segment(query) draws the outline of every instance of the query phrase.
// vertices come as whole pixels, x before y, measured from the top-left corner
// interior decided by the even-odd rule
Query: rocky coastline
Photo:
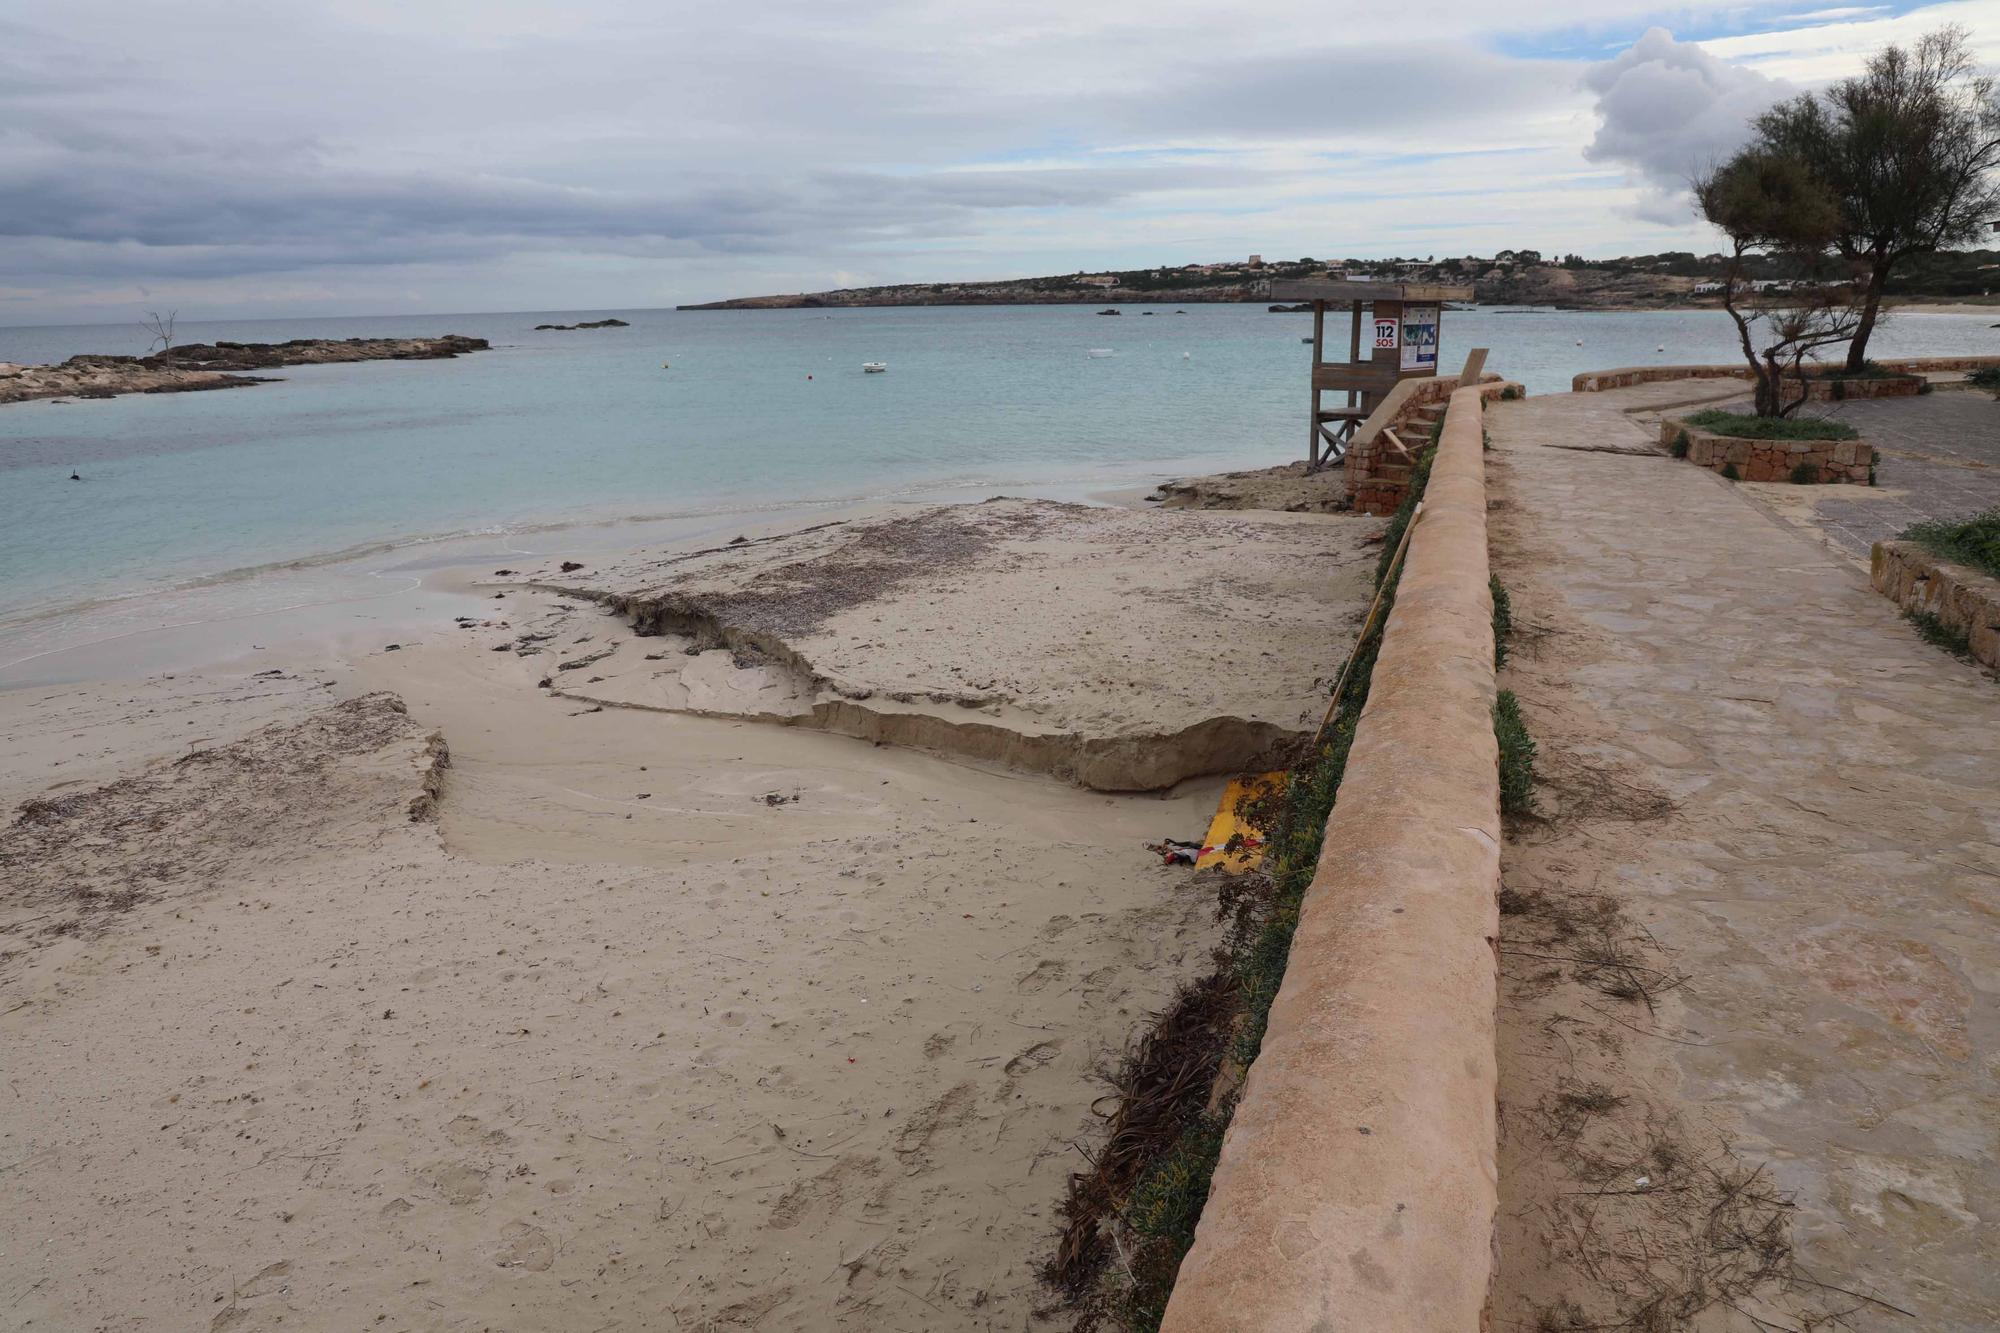
[[[0,404],[38,399],[105,398],[131,393],[171,393],[233,388],[271,382],[271,377],[236,373],[297,365],[384,360],[445,359],[490,348],[486,339],[450,334],[439,337],[326,340],[302,339],[270,344],[229,342],[182,345],[146,357],[82,354],[55,365],[0,363]]]

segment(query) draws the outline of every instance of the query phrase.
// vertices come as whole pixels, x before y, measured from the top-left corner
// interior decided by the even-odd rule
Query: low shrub
[[[1817,464],[1810,462],[1800,462],[1791,469],[1788,480],[1793,484],[1818,484],[1821,479],[1821,470]]]
[[[1726,480],[1735,481],[1740,480],[1740,473],[1734,462],[1725,463],[1719,474]]]
[[[1678,431],[1671,444],[1670,449],[1671,455],[1677,459],[1684,459],[1688,456],[1691,446],[1691,440],[1687,431],[1683,429]]]
[[[1492,625],[1495,648],[1495,670],[1505,666],[1513,624],[1511,601],[1508,591],[1495,575],[1489,575],[1489,587],[1493,606]]]
[[[1505,401],[1512,401],[1520,399],[1523,395],[1518,385],[1509,384],[1503,387],[1499,397]]]
[[[1921,522],[1904,530],[1900,538],[1914,543],[1938,558],[1971,567],[1991,577],[2000,578],[2000,505],[1962,519]]]
[[[1858,432],[1846,423],[1825,418],[1765,417],[1727,412],[1720,409],[1707,409],[1684,418],[1686,423],[1711,433],[1737,438],[1777,440],[1850,440],[1858,438]]]
[[[2000,367],[1983,367],[1969,372],[1967,376],[1968,382],[1975,387],[1990,392],[2000,399]]]
[[[1500,690],[1493,708],[1494,729],[1499,748],[1499,771],[1500,805],[1504,814],[1525,815],[1533,812],[1534,761],[1537,747],[1528,732],[1521,714],[1517,697],[1509,690]]]

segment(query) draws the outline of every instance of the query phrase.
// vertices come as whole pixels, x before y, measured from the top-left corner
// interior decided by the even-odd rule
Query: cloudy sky
[[[1783,94],[1853,71],[1868,50],[1951,21],[1968,26],[1984,60],[2000,64],[2000,0],[1845,6],[1598,0],[1590,6],[1471,0],[1182,3],[1177,0],[897,0],[869,5],[663,0],[174,0],[0,0],[0,325],[128,320],[141,305],[177,305],[184,318],[632,307],[884,281],[1007,276],[1236,257],[1480,253],[1511,246],[1606,255],[1714,245],[1690,217],[1679,185],[1691,169],[1734,146],[1745,118]]]

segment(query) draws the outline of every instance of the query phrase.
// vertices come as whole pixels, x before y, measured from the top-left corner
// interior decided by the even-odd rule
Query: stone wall
[[[1988,667],[2000,669],[2000,581],[1960,565],[1941,560],[1910,541],[1877,542],[1872,549],[1871,577],[1874,587],[1906,610],[1929,612],[1949,627],[1966,632],[1974,658]]]
[[[1196,1234],[1166,1311],[1163,1333],[1308,1333],[1313,1330],[1475,1331],[1483,1327],[1493,1270],[1497,1194],[1495,1005],[1500,833],[1481,388],[1455,391],[1365,705],[1260,1054],[1247,1073]]]
[[[1751,377],[1747,365],[1739,364],[1626,367],[1582,373],[1573,377],[1572,392],[1601,392],[1653,382],[1700,378],[1733,378],[1748,381]],[[1931,357],[1880,360],[1876,363],[1886,370],[1914,375],[2000,367],[2000,355],[1992,356]],[[1878,393],[1849,392],[1849,397],[1886,396]],[[1814,397],[1830,396],[1830,384],[1824,394],[1815,392]],[[1846,380],[1850,388],[1864,380]],[[1904,392],[1915,393],[1918,389],[1912,388]]]
[[[1393,514],[1407,494],[1411,471],[1429,438],[1439,407],[1458,389],[1459,375],[1400,380],[1351,438],[1344,464],[1349,505],[1355,512],[1380,515]],[[1493,397],[1512,387],[1518,396],[1524,392],[1519,385],[1511,385],[1496,374],[1481,375],[1482,397]],[[1393,432],[1406,448],[1399,451],[1384,432]]]
[[[1761,440],[1719,435],[1690,426],[1680,419],[1669,417],[1661,421],[1660,443],[1671,451],[1684,432],[1688,440],[1687,462],[1719,473],[1732,464],[1739,480],[1792,482],[1794,470],[1803,463],[1816,469],[1815,483],[1869,484],[1875,453],[1873,446],[1862,440]]]

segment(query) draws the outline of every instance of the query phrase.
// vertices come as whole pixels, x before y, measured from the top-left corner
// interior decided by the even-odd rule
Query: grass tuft
[[[1800,462],[1791,469],[1788,480],[1793,484],[1818,484],[1821,479],[1821,469],[1817,464],[1810,462]]]
[[[1991,393],[2000,399],[2000,367],[1984,367],[1968,372],[1967,381],[1973,386]]]
[[[1508,654],[1509,641],[1513,626],[1511,600],[1508,591],[1495,575],[1489,575],[1489,587],[1493,605],[1492,624],[1495,647],[1495,670],[1504,667]]]
[[[1858,438],[1858,432],[1846,423],[1825,418],[1788,418],[1764,417],[1726,412],[1720,409],[1707,409],[1684,418],[1687,424],[1715,434],[1736,438],[1775,440],[1850,440]]]
[[[1726,480],[1733,481],[1739,481],[1741,475],[1739,470],[1734,462],[1726,462],[1720,471],[1720,475]]]
[[[1691,440],[1687,431],[1683,429],[1678,431],[1670,447],[1671,455],[1677,459],[1684,459],[1688,456],[1691,446]]]
[[[1508,689],[1498,693],[1493,709],[1494,728],[1499,747],[1500,804],[1504,814],[1526,815],[1534,812],[1534,763],[1537,747],[1527,730],[1520,711],[1518,698]]]

